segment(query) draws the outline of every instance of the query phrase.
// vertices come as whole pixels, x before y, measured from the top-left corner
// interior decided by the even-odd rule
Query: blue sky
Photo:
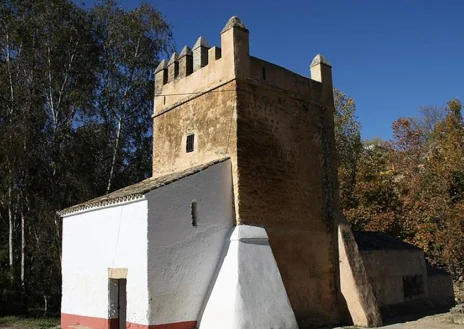
[[[464,67],[464,1],[454,0],[332,0],[286,0],[147,0],[161,11],[172,25],[178,51],[185,45],[193,46],[198,36],[202,35],[213,45],[220,45],[220,31],[230,16],[238,15],[250,31],[250,54],[287,68],[305,76],[309,76],[309,64],[314,56],[321,52],[333,65],[334,85],[355,99],[357,104],[357,114],[362,124],[362,139],[378,138],[391,139],[391,122],[402,116],[416,116],[421,105],[443,105],[451,98],[458,97],[462,102],[464,97],[463,79]],[[138,5],[140,1],[121,0],[121,5],[129,10]]]

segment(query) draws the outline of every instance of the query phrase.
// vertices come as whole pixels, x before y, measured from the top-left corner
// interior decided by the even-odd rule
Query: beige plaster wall
[[[238,210],[238,180],[236,167],[236,79],[238,61],[243,66],[248,67],[248,31],[231,28],[221,34],[221,57],[216,59],[217,50],[209,49],[209,61],[207,65],[186,76],[179,76],[173,81],[162,84],[162,71],[156,74],[154,115],[153,154],[153,177],[158,176],[208,162],[229,155],[232,163],[235,209]],[[187,154],[185,150],[186,135],[195,133],[195,151]],[[241,61],[236,60],[238,55],[244,57]]]
[[[229,58],[224,56],[214,61],[210,62],[204,67],[196,71],[185,77],[180,77],[171,82],[156,87],[155,106],[154,112],[155,116],[160,113],[170,108],[195,97],[199,94],[202,94],[209,91],[214,88],[230,81],[234,76],[233,67]]]
[[[153,176],[158,176],[169,172],[182,170],[211,161],[229,154],[235,154],[236,135],[235,108],[236,104],[235,81],[231,81],[219,87],[188,100],[159,114],[154,118],[153,169]],[[194,152],[186,153],[186,136],[191,133],[195,134]]]

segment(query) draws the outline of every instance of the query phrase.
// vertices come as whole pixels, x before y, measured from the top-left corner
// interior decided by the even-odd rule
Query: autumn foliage
[[[423,249],[429,261],[436,265],[444,267],[456,276],[462,276],[464,269],[464,130],[460,102],[454,98],[444,107],[426,107],[421,109],[422,116],[415,118],[400,118],[393,123],[393,139],[389,141],[377,140],[364,142],[354,161],[346,162],[343,155],[342,145],[337,145],[339,149],[339,175],[341,190],[341,206],[346,216],[354,228],[362,230],[382,231],[405,240]],[[343,109],[337,106],[337,116],[343,115]]]

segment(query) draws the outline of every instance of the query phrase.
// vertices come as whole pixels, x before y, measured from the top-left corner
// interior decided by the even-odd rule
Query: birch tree
[[[153,71],[158,63],[158,56],[171,48],[172,40],[170,29],[159,12],[145,4],[130,13],[111,1],[98,2],[95,8],[85,9],[68,0],[0,0],[0,292],[0,304],[16,311],[15,306],[27,311],[29,300],[36,304],[37,296],[42,296],[44,313],[47,312],[51,296],[60,296],[60,283],[61,225],[56,213],[60,209],[90,199],[119,186],[130,185],[150,175],[151,138],[150,133],[153,91]]]
[[[99,87],[97,91],[97,114],[106,125],[109,139],[107,165],[108,164],[106,193],[121,185],[125,171],[131,166],[137,166],[137,160],[150,161],[150,158],[146,159],[131,157],[135,150],[141,147],[148,147],[151,143],[145,143],[145,139],[150,139],[153,92],[153,70],[159,61],[159,55],[165,55],[172,50],[172,38],[170,28],[159,11],[145,3],[131,12],[127,12],[117,6],[114,1],[108,0],[99,2],[92,12],[102,49],[102,69],[99,73]]]

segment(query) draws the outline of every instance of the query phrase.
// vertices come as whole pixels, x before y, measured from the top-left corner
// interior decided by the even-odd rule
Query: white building
[[[231,168],[230,160],[226,158],[178,173],[148,180],[83,204],[69,208],[62,212],[63,220],[63,271],[62,328],[71,328],[77,325],[94,328],[194,328],[202,318],[201,328],[216,328],[218,321],[226,323],[220,328],[237,328],[235,322],[255,321],[252,327],[258,328],[262,321],[281,322],[284,318],[281,328],[297,328],[282,282],[263,229],[245,226],[234,229],[234,219]],[[261,298],[269,312],[264,319],[260,316],[247,317],[238,306],[247,304],[247,292],[262,292]],[[240,280],[242,275],[247,275],[245,287]],[[262,311],[261,305],[254,302],[258,309]],[[220,267],[228,268],[218,274]],[[253,284],[253,289],[248,289],[247,284]],[[249,272],[253,267],[257,273]],[[216,302],[208,304],[208,299]],[[241,258],[237,257],[240,248]],[[243,273],[245,266],[248,271]]]

